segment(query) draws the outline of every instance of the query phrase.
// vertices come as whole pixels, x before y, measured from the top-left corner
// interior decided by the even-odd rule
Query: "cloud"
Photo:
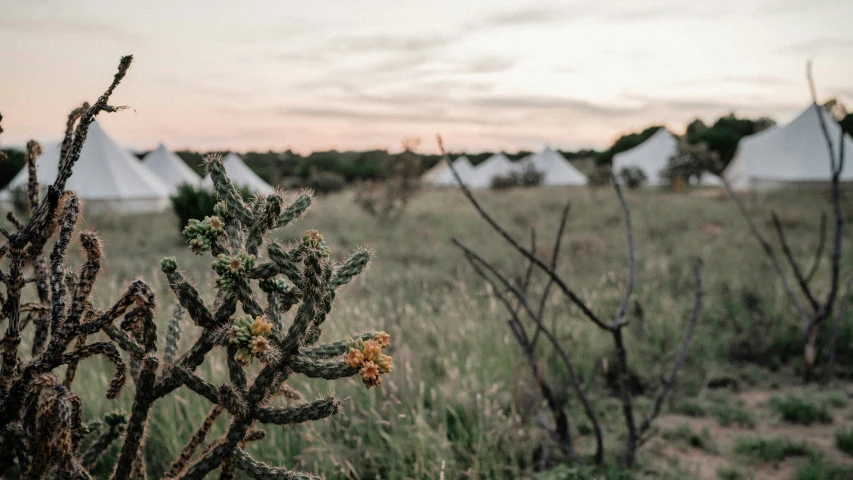
[[[271,111],[278,115],[290,117],[295,116],[352,120],[369,120],[373,122],[437,123],[449,123],[471,125],[500,125],[506,122],[474,115],[465,115],[454,113],[450,113],[443,109],[426,109],[399,111],[385,111],[352,107],[278,107]]]
[[[392,35],[369,35],[365,36],[342,36],[333,39],[323,48],[328,51],[351,54],[392,52],[397,53],[412,53],[438,50],[453,43],[459,36],[455,35],[428,35],[414,36]]]
[[[793,43],[778,49],[776,53],[789,54],[799,56],[806,54],[814,54],[828,52],[841,52],[850,53],[853,49],[853,38],[831,37],[822,37],[794,43]]]
[[[639,102],[645,105],[645,109],[659,115],[659,112],[694,115],[719,114],[726,112],[793,112],[801,110],[805,105],[798,103],[783,102],[766,99],[758,99],[749,101],[733,99],[725,101],[702,99],[661,98],[635,94],[627,94],[623,97],[629,101]]]
[[[116,42],[137,46],[146,41],[147,37],[103,23],[90,22],[71,19],[46,19],[42,20],[24,19],[0,19],[0,29],[9,30],[23,34],[54,35],[61,34],[87,36],[100,36]]]
[[[551,23],[561,19],[565,15],[565,11],[561,11],[550,8],[534,7],[527,7],[529,8],[510,10],[501,12],[488,16],[480,26],[511,26],[530,25]]]
[[[558,110],[570,110],[577,113],[611,117],[638,113],[643,109],[636,107],[612,106],[598,104],[584,100],[555,96],[543,96],[502,94],[471,99],[469,103],[474,106],[497,109]]]

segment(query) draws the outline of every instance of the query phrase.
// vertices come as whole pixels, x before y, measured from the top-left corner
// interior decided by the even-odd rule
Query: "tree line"
[[[305,156],[288,149],[284,151],[250,152],[240,154],[248,166],[267,182],[280,185],[315,183],[330,183],[341,184],[369,180],[384,180],[388,174],[388,165],[399,159],[401,154],[394,154],[385,150],[347,151],[330,150],[313,152]],[[775,125],[775,121],[766,117],[752,118],[741,118],[732,113],[717,119],[712,125],[697,118],[686,127],[686,139],[691,144],[706,144],[709,149],[717,154],[724,167],[733,157],[740,139]],[[656,125],[618,137],[610,147],[602,151],[587,149],[572,151],[559,150],[561,154],[569,160],[593,157],[598,165],[610,165],[615,154],[628,150],[644,142],[663,126]],[[0,188],[4,188],[25,164],[25,153],[17,149],[2,149],[8,154],[8,159],[0,163]],[[218,153],[184,150],[175,152],[197,173],[202,174],[202,158],[209,153]],[[442,158],[438,155],[430,155],[407,151],[402,154],[414,154],[419,157],[422,169],[426,170],[437,164]],[[493,152],[466,153],[472,164],[476,165],[486,160]],[[842,119],[841,126],[849,134],[853,134],[853,112]],[[505,153],[512,160],[518,160],[533,152],[522,150],[514,153]],[[137,152],[137,157],[141,158],[148,152]],[[462,153],[450,154],[454,157]]]

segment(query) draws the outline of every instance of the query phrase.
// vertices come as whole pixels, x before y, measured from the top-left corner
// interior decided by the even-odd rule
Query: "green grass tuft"
[[[779,437],[770,440],[761,438],[742,438],[737,441],[734,450],[736,454],[743,456],[761,463],[777,463],[789,457],[800,457],[809,455],[812,451],[805,442],[795,442],[786,438]]]
[[[840,430],[836,431],[836,447],[841,451],[849,455],[853,456],[853,428],[847,428],[849,429]]]
[[[825,463],[821,457],[813,455],[807,464],[798,470],[794,478],[796,480],[850,480],[853,476],[853,466],[845,466],[829,465]]]
[[[770,404],[782,417],[783,420],[787,422],[802,425],[810,425],[817,422],[825,424],[832,423],[833,420],[825,405],[818,405],[815,401],[810,401],[798,396],[790,395],[783,398],[775,397],[771,399]]]

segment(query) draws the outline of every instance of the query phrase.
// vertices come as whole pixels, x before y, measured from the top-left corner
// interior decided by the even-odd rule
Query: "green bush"
[[[756,460],[763,463],[768,462],[777,463],[789,457],[800,457],[810,455],[811,449],[803,442],[794,442],[786,438],[780,438],[770,440],[759,438],[742,438],[737,441],[734,450],[736,454]]]
[[[695,433],[688,424],[683,423],[674,429],[662,432],[662,437],[667,440],[673,442],[678,442],[690,447],[714,453],[716,448],[711,439],[709,431],[706,427],[699,433]]]
[[[771,399],[770,404],[782,417],[784,421],[791,423],[803,425],[810,425],[816,422],[827,424],[832,423],[833,419],[827,410],[825,405],[818,405],[815,403],[794,395],[789,395],[784,398],[775,397]]]
[[[313,170],[305,181],[304,186],[311,189],[318,194],[326,194],[338,191],[344,188],[346,181],[345,177],[339,173]]]
[[[644,171],[638,167],[634,166],[625,167],[620,170],[618,174],[619,177],[626,186],[631,189],[635,189],[640,187],[647,183],[648,179]]]
[[[632,480],[634,477],[630,471],[616,468],[597,468],[561,465],[549,470],[541,473],[536,476],[536,480]]]
[[[849,466],[839,466],[826,464],[820,456],[811,456],[808,463],[798,470],[794,478],[796,480],[848,480],[853,478],[853,467]]]
[[[748,477],[740,470],[735,467],[729,466],[727,467],[721,467],[716,470],[717,476],[720,480],[743,480]]]
[[[197,187],[187,184],[183,184],[178,188],[178,192],[171,199],[174,211],[178,219],[180,231],[184,228],[191,219],[196,219],[200,220],[208,216],[214,215],[214,206],[218,201],[215,193],[211,190],[207,190],[201,187]],[[243,188],[239,190],[243,200],[247,200],[252,196],[248,189]]]
[[[756,424],[753,416],[750,412],[739,406],[735,406],[722,404],[714,406],[712,410],[713,415],[721,426],[727,427],[733,424],[746,428],[755,428]]]
[[[677,404],[673,409],[674,413],[696,418],[706,417],[707,411],[704,405],[698,399],[686,399]]]
[[[836,447],[841,451],[849,455],[853,456],[853,428],[848,428],[850,429],[836,431]]]
[[[214,206],[218,200],[214,192],[187,184],[184,184],[179,187],[177,192],[171,199],[174,211],[178,219],[179,225],[179,229],[183,229],[191,219],[201,219],[214,214]]]

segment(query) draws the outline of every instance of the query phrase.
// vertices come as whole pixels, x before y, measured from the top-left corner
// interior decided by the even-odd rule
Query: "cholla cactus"
[[[303,397],[286,381],[295,374],[330,380],[358,376],[368,388],[382,384],[381,376],[391,372],[391,358],[381,352],[391,344],[387,334],[371,332],[333,343],[317,344],[338,290],[363,271],[371,255],[361,248],[340,264],[332,263],[330,250],[320,234],[311,230],[290,247],[265,239],[269,231],[283,227],[303,214],[311,204],[311,196],[304,192],[288,205],[279,191],[245,201],[227,177],[219,156],[209,156],[205,162],[219,199],[214,216],[189,222],[184,232],[194,254],[209,252],[215,259],[212,304],[182,275],[175,257],[164,258],[160,265],[179,304],[167,326],[164,354],[159,357],[154,294],[142,280],[134,281],[114,305],[103,310],[90,299],[104,249],[95,232],[84,232],[79,235],[87,260],[75,271],[68,269],[66,252],[79,214],[79,199],[63,190],[80,153],[89,126],[98,112],[118,110],[106,103],[130,65],[131,57],[124,57],[112,85],[92,107],[87,104],[70,114],[57,177],[40,201],[34,165],[38,144],[28,144],[30,220],[12,220],[20,229],[13,234],[0,229],[7,242],[0,246],[0,259],[8,258],[9,268],[0,272],[6,291],[0,318],[7,321],[0,374],[0,477],[85,479],[95,464],[109,462],[102,454],[120,438],[120,452],[113,466],[111,479],[147,478],[142,453],[150,411],[155,402],[183,386],[212,402],[211,412],[168,471],[167,478],[200,479],[221,468],[221,478],[234,478],[237,469],[254,478],[316,478],[311,475],[263,464],[242,450],[247,443],[265,438],[264,428],[319,420],[340,413],[341,403],[333,397],[282,407],[271,406],[270,400],[280,395],[296,403]],[[126,382],[128,369],[121,351],[128,357],[134,390],[131,413],[107,415],[99,438],[87,439],[102,423],[83,423],[81,399],[72,392],[75,371],[86,366],[80,362],[93,355],[103,355],[115,365],[115,373],[105,395],[114,399]],[[227,350],[228,382],[217,386],[194,373],[216,347]],[[231,415],[226,433],[213,441],[190,463],[218,416]],[[181,353],[181,319],[186,314],[203,332]],[[35,330],[32,358],[20,359],[19,347],[22,330],[30,324]],[[39,303],[21,305],[22,292],[26,284],[36,285]],[[54,233],[56,237],[48,265],[43,250]],[[111,340],[88,343],[89,336],[103,331]],[[33,265],[33,281],[24,278],[24,265]],[[360,353],[359,363],[344,355],[357,349]],[[68,366],[63,380],[57,371],[62,365]],[[295,309],[291,320],[285,321],[284,313]],[[260,300],[255,285],[265,294]]]

